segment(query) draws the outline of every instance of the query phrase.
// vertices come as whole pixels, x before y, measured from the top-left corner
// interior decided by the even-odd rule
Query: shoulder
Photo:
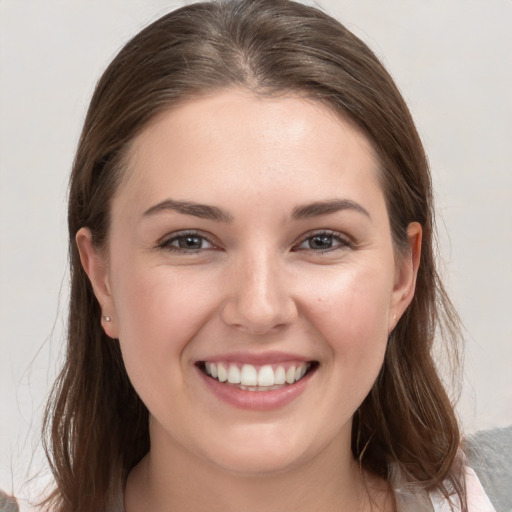
[[[13,497],[8,495],[0,489],[0,512],[18,512],[19,508],[16,499]]]
[[[474,471],[469,468],[465,468],[466,474],[465,476],[467,496],[468,512],[496,512]],[[435,492],[430,495],[432,502],[434,512],[460,512],[460,507],[453,505],[438,492]]]
[[[49,512],[49,511],[38,508],[33,505],[29,504],[26,500],[9,495],[0,489],[0,512]]]
[[[511,491],[512,479],[512,425],[504,428],[497,428],[479,431],[468,436],[464,441],[463,449],[467,458],[467,465],[473,469],[494,506],[499,511],[512,511],[512,495]]]

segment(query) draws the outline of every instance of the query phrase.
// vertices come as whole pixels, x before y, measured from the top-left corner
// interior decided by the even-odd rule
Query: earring
[[[396,322],[397,320],[397,316],[396,312],[393,316],[393,321]]]
[[[111,317],[109,316],[104,316],[104,318],[105,322],[109,322],[111,321]]]

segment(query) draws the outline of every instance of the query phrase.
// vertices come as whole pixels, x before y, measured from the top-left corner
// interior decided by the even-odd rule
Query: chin
[[[307,458],[306,441],[301,443],[283,435],[263,436],[261,430],[265,427],[259,427],[260,431],[251,436],[239,436],[243,438],[236,442],[238,436],[225,436],[232,441],[226,446],[219,445],[214,453],[210,452],[207,457],[217,465],[229,472],[247,476],[262,475],[270,475],[284,472],[302,464]]]
[[[220,467],[228,472],[244,476],[269,476],[285,472],[292,469],[300,464],[300,458],[287,454],[273,452],[269,452],[262,454],[260,449],[259,453],[233,453],[220,460],[215,461]]]

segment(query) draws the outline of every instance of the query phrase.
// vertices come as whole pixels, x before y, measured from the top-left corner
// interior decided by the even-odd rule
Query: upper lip
[[[219,354],[206,357],[197,362],[222,362],[245,363],[255,365],[275,364],[287,362],[308,362],[314,360],[297,354],[275,351],[257,353],[253,352],[232,352],[223,354]]]

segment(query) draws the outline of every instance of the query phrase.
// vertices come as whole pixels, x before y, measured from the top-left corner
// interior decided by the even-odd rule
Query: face
[[[152,452],[185,454],[220,468],[243,473],[280,471],[314,459],[329,450],[349,452],[352,416],[373,385],[383,361],[388,335],[413,295],[417,230],[410,228],[411,257],[395,258],[385,200],[379,181],[379,164],[371,145],[356,129],[322,105],[296,97],[258,98],[244,91],[228,90],[190,101],[160,115],[134,140],[126,177],[113,199],[110,235],[107,250],[100,255],[93,250],[87,229],[77,235],[81,256],[103,310],[112,320],[103,325],[110,336],[119,339],[129,377],[151,414],[150,424]]]

